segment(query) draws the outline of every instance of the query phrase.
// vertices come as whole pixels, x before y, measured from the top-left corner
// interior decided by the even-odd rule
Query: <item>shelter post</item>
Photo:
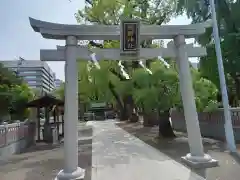
[[[41,108],[37,107],[37,140],[40,141],[41,137],[40,138],[41,131],[40,133],[41,129],[41,124],[40,119],[41,121],[40,114],[40,109]]]

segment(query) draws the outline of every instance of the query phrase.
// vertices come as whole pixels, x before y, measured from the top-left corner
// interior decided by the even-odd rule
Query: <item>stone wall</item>
[[[202,136],[204,137],[208,137],[220,140],[225,140],[224,121],[224,116],[223,109],[219,109],[219,110],[212,112],[206,112],[198,113],[199,123],[201,131]],[[184,116],[183,112],[179,112],[175,110],[172,110],[171,115],[172,126],[174,130],[182,132],[186,132],[186,125]],[[240,108],[231,108],[231,114],[233,127],[235,138],[236,141],[240,142]]]
[[[35,127],[34,123],[27,123],[17,122],[15,123],[9,124],[5,123],[2,125],[0,125],[0,157],[1,159],[5,159],[9,157],[13,154],[15,154],[23,152],[24,150],[35,142]]]

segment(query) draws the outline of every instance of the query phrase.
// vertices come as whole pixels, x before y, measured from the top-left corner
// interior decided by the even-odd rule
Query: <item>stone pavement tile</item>
[[[203,178],[179,163],[173,160],[169,157],[152,147],[115,125],[115,122],[111,121],[107,121],[103,122],[93,122],[93,146],[92,163],[93,167],[92,174],[92,180],[118,180],[122,179],[127,180],[154,180],[158,179],[169,180],[203,180]]]
[[[216,180],[214,179],[221,180],[239,180],[240,178],[240,162],[232,156],[227,152],[223,152],[219,151],[220,152],[214,151],[208,151],[208,153],[216,159],[219,160],[219,167],[208,169],[205,172],[205,176],[207,179],[208,180]]]
[[[150,128],[148,127],[144,127],[139,123],[134,124],[132,123],[117,123],[119,127],[123,128],[123,129],[137,137],[158,150],[163,153],[175,160],[181,163],[181,157],[189,153],[189,148],[188,144],[187,135],[183,133],[176,132],[177,138],[173,139],[165,139],[157,138],[158,134],[158,127],[154,127]],[[207,138],[203,138],[204,147],[205,151],[209,154],[215,159],[219,160],[219,167],[211,168],[204,170],[192,170],[203,177],[207,180],[239,180],[240,174],[240,158],[235,157],[229,154],[229,153],[226,149],[225,144],[219,141]]]

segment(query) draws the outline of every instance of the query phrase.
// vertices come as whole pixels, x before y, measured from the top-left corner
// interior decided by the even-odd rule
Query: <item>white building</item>
[[[20,60],[0,61],[4,66],[12,70],[20,77],[32,88],[36,88],[40,90],[42,92],[51,92],[54,88],[55,90],[55,74],[51,69],[46,62],[34,60],[24,60],[22,59]]]

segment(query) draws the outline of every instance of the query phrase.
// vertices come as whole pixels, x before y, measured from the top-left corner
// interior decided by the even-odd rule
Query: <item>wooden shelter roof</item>
[[[53,105],[63,106],[64,105],[64,101],[61,100],[57,98],[52,95],[46,94],[48,95],[45,95],[39,98],[32,101],[28,102],[26,106],[29,107],[39,107],[39,108],[52,106]]]

